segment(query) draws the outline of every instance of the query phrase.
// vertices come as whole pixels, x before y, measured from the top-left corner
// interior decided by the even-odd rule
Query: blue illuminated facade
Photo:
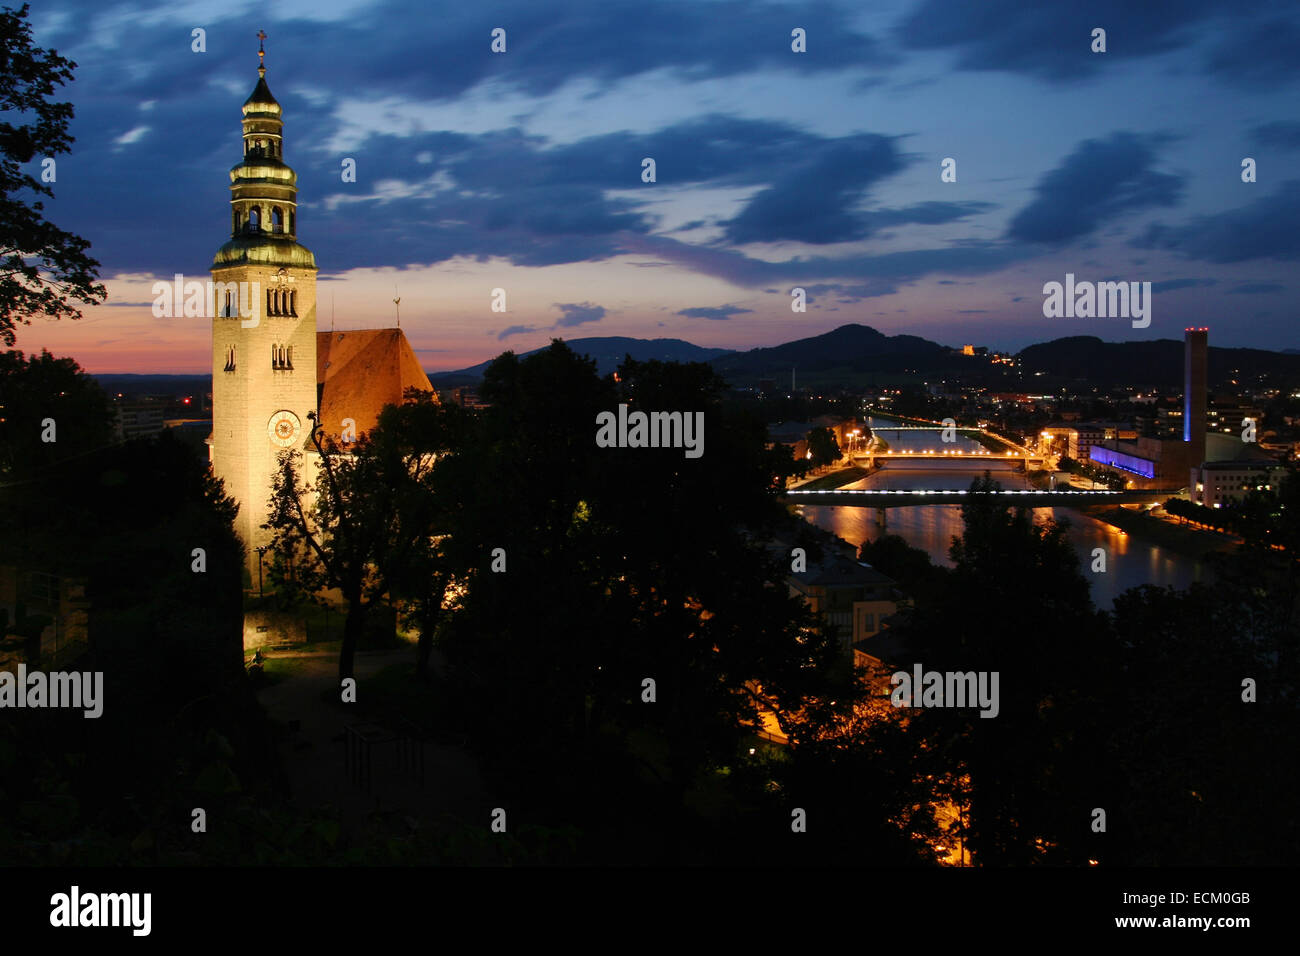
[[[1090,457],[1092,461],[1120,469],[1145,478],[1155,478],[1155,462],[1149,459],[1123,453],[1103,446],[1093,445],[1090,449]]]

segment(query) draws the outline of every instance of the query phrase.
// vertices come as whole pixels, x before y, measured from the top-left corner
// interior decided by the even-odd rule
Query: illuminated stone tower
[[[213,351],[213,429],[210,449],[213,471],[240,505],[235,527],[248,550],[248,566],[256,582],[258,561],[256,547],[269,543],[270,533],[262,529],[278,453],[289,448],[303,449],[308,438],[308,415],[317,405],[316,266],[313,254],[296,241],[296,174],[283,160],[282,111],[265,82],[264,50],[260,47],[257,85],[242,107],[243,160],[231,169],[231,238],[217,252],[210,270],[214,286]]]

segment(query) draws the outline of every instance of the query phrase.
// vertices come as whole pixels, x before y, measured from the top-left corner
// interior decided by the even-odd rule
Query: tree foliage
[[[810,462],[814,468],[832,464],[840,460],[841,453],[833,431],[829,428],[821,427],[812,429],[808,434],[808,449],[811,454]]]
[[[41,179],[23,167],[39,158],[53,162],[53,157],[70,151],[73,140],[67,127],[74,114],[71,103],[53,101],[56,88],[71,81],[76,64],[53,51],[34,46],[27,16],[29,8],[26,4],[18,10],[0,9],[0,110],[6,118],[0,124],[0,342],[10,347],[15,343],[15,327],[40,314],[52,319],[81,317],[78,305],[94,305],[106,299],[105,287],[95,282],[99,263],[87,255],[90,242],[59,228],[45,218],[41,196],[54,196],[42,168]]]
[[[108,394],[70,358],[56,358],[47,351],[26,358],[21,351],[0,351],[0,483],[33,478],[58,461],[74,459],[113,441],[113,411]]]

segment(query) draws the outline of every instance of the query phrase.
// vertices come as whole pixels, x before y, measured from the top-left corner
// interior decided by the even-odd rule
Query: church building
[[[284,162],[282,110],[265,81],[264,49],[259,49],[258,83],[242,107],[243,160],[231,169],[231,237],[217,252],[211,266],[216,315],[213,319],[213,426],[209,440],[212,470],[239,505],[236,528],[248,551],[248,567],[257,569],[257,547],[270,544],[271,533],[263,529],[279,453],[290,448],[305,453],[307,479],[315,479],[319,454],[312,439],[310,412],[324,431],[319,441],[344,447],[374,426],[384,405],[401,403],[408,387],[436,394],[400,328],[323,332],[317,330],[316,259],[298,240],[296,172]]]

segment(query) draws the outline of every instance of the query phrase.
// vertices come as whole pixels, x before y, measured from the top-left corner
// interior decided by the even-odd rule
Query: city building
[[[852,654],[857,644],[879,633],[885,627],[884,620],[897,611],[897,587],[893,580],[869,565],[839,553],[830,552],[819,563],[810,563],[806,571],[791,572],[787,579],[791,596],[801,597],[813,612],[825,622],[834,626],[846,654]]]
[[[1123,423],[1081,423],[1049,426],[1040,431],[1040,448],[1045,452],[1067,455],[1078,461],[1089,461],[1091,446],[1108,441],[1137,439],[1139,433],[1134,425]]]
[[[160,402],[150,401],[116,401],[113,405],[115,416],[115,431],[119,440],[126,440],[151,437],[162,432],[165,427],[166,405]]]
[[[403,401],[408,387],[433,394],[433,388],[400,329],[319,332],[316,327],[316,259],[298,240],[296,172],[284,162],[282,109],[265,83],[264,51],[259,50],[258,82],[242,108],[243,159],[230,170],[231,234],[210,265],[218,314],[213,319],[213,415],[209,441],[212,470],[240,505],[235,528],[247,549],[249,573],[256,574],[258,547],[269,543],[272,534],[263,528],[278,454],[287,449],[305,453],[309,481],[320,461],[312,435],[312,416],[323,431],[322,443],[340,450],[373,427],[384,405]]]
[[[1193,482],[1189,489],[1191,502],[1209,507],[1218,508],[1238,503],[1253,491],[1275,493],[1287,472],[1286,468],[1276,461],[1269,459],[1241,459],[1225,461],[1207,461],[1192,471]]]
[[[1207,433],[1214,433],[1240,435],[1245,427],[1245,421],[1249,420],[1258,424],[1264,410],[1256,405],[1243,404],[1239,402],[1234,404],[1224,403],[1211,403],[1207,411]]]
[[[1158,435],[1126,440],[1122,433],[1112,440],[1110,435],[1089,444],[1088,459],[1125,475],[1134,488],[1187,488],[1190,499],[1215,506],[1244,496],[1249,489],[1275,490],[1277,463],[1260,457],[1258,443],[1242,440],[1242,418],[1258,418],[1260,411],[1249,406],[1225,404],[1209,407],[1207,385],[1208,331],[1205,327],[1185,329],[1184,364],[1184,390],[1181,412],[1173,409],[1158,410]],[[1166,428],[1174,422],[1181,422],[1181,438],[1169,437]]]
[[[477,389],[469,386],[465,386],[450,389],[450,399],[463,408],[478,410],[489,408],[489,403],[482,400]]]
[[[1136,488],[1177,488],[1186,482],[1187,456],[1186,444],[1180,440],[1141,436],[1133,440],[1114,440],[1095,443],[1089,448],[1089,460],[1124,474]]]

